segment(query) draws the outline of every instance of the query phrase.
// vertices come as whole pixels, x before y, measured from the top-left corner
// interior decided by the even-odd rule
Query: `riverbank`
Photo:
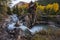
[[[50,24],[47,24],[48,26],[46,27],[46,26],[44,26],[44,25],[46,25],[46,23],[41,22],[41,20],[38,21],[37,19],[38,22],[37,22],[37,24],[39,24],[40,25],[39,27],[36,26],[36,21],[35,24],[33,26],[31,26],[32,29],[29,31],[29,30],[26,30],[26,32],[23,32],[23,30],[20,30],[21,32],[20,33],[21,33],[21,35],[18,36],[16,33],[17,37],[19,37],[19,40],[23,40],[24,39],[24,40],[26,39],[26,40],[32,40],[37,33],[37,35],[41,35],[39,37],[37,36],[38,39],[39,37],[42,36],[42,38],[41,38],[43,40],[43,38],[45,39],[45,38],[47,38],[46,40],[48,39],[48,40],[50,40],[50,39],[53,40],[52,38],[47,38],[46,36],[50,37],[51,36],[51,37],[55,35],[57,35],[54,37],[55,40],[55,37],[58,39],[59,39],[60,37],[57,37],[60,36],[59,30],[60,31],[59,28],[56,28],[57,26],[55,26],[55,23],[52,21],[49,20],[49,21],[46,21],[44,20],[46,22]],[[6,39],[6,40],[12,40],[12,39],[15,39],[16,40],[16,38],[13,37],[12,39],[9,39],[11,35],[10,36],[8,32],[6,32],[6,25],[10,23],[11,24],[11,23],[16,23],[18,21],[19,24],[19,21],[22,21],[23,22],[23,20],[22,19],[20,20],[18,19],[18,16],[14,14],[13,15],[11,15],[11,18],[10,18],[10,16],[8,18],[4,19],[3,24],[1,25],[1,27],[0,27],[0,34],[2,35],[0,36],[1,40],[5,40]],[[25,20],[25,23],[28,23],[24,25],[26,26],[26,28],[30,28],[30,26],[29,26],[30,24],[28,24],[29,21],[30,21],[27,15],[27,16],[23,18]],[[21,38],[21,35],[23,35],[23,34],[28,34],[28,35],[22,36],[22,38]],[[33,35],[31,35],[29,33],[31,33],[31,32],[33,33]],[[49,18],[47,17],[47,19]],[[27,18],[26,20],[25,18]],[[28,26],[26,26],[28,24]],[[42,27],[41,25],[43,25]],[[33,26],[35,26],[34,28]],[[47,31],[46,29],[48,29]],[[55,19],[54,17],[53,18]],[[10,19],[12,19],[10,20]],[[9,22],[7,23],[7,22]],[[40,22],[38,23],[38,22]],[[14,25],[12,24],[12,25]],[[43,28],[45,28],[43,29]],[[30,32],[30,31],[32,31]],[[36,32],[36,31],[38,31]],[[57,31],[55,32],[55,31]],[[2,33],[4,33],[2,34]],[[24,33],[22,34],[22,33]],[[46,33],[48,33],[46,34]],[[7,36],[5,37],[5,36]],[[8,19],[9,19],[9,20]],[[18,19],[18,20],[17,19]],[[11,20],[12,20],[12,21]],[[19,20],[19,21],[18,20]],[[11,22],[11,23],[10,23]],[[8,26],[7,26],[8,27]],[[22,26],[21,26],[22,27]],[[28,26],[29,26],[29,27]],[[43,26],[44,26],[44,27]],[[23,28],[24,29],[24,28]],[[18,33],[18,32],[17,32]],[[34,32],[34,33],[33,32]],[[45,36],[45,37],[44,37]],[[35,40],[35,39],[34,40]]]
[[[22,36],[22,37],[21,39],[21,35],[23,35],[22,33],[19,37],[18,35],[18,39],[14,38],[14,37],[11,39],[10,36],[4,29],[0,28],[0,39],[2,40],[6,40],[4,39],[8,40],[19,40],[17,39],[22,40],[60,40],[60,29],[56,29],[56,30],[49,28],[49,30],[41,30],[40,32],[36,32],[34,35],[30,36]]]
[[[48,31],[42,30],[41,32],[37,33],[33,36],[31,40],[60,40],[60,31],[59,33],[60,30],[56,30],[54,31],[49,29]]]
[[[54,25],[56,25],[54,26],[60,27],[59,23],[60,25],[60,15],[48,15],[38,16],[38,15],[33,18],[29,18],[28,14],[27,16],[26,14],[22,19],[24,20],[27,26],[27,27],[31,28],[30,27],[36,24],[40,24],[51,25],[49,24]],[[33,19],[35,20],[30,20]],[[32,21],[34,22],[31,22]]]

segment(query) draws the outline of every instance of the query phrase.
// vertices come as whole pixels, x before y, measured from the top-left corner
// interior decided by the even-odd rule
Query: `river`
[[[10,19],[11,22],[7,24],[8,26],[7,25],[8,30],[13,30],[15,28],[20,28],[24,31],[27,30],[31,32],[32,34],[36,34],[35,33],[40,31],[43,30],[47,30],[48,29],[48,25],[43,25],[39,24],[38,26],[38,24],[33,26],[30,30],[27,26],[25,26],[23,22],[20,22],[16,14],[12,14],[14,15],[10,15],[10,17],[11,21]],[[18,27],[13,26],[16,24],[17,21],[19,25],[19,27]]]

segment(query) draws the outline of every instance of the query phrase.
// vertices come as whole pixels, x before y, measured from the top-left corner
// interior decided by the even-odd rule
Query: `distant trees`
[[[18,5],[14,6],[13,11],[14,14],[22,15],[27,13],[27,9],[28,5],[26,4],[20,6]]]
[[[55,3],[56,2],[60,4],[60,0],[38,0],[39,4],[46,5],[50,3],[51,5],[51,3]]]
[[[38,12],[40,11],[45,13],[48,14],[54,14],[58,12],[59,12],[60,8],[59,10],[59,4],[58,3],[54,3],[52,4],[48,4],[44,6],[45,5],[38,5],[36,9],[37,13]]]
[[[39,10],[40,11],[44,12],[48,11],[46,12],[50,11],[50,14],[53,9],[54,12],[58,12],[59,8],[59,2],[60,4],[59,0],[48,0],[50,1],[46,0],[38,0],[36,3],[37,6],[36,9],[37,14]],[[0,0],[0,13],[8,13],[8,14],[12,13],[11,10],[8,6],[8,5],[10,1],[11,0]],[[17,4],[17,6],[13,8],[13,13],[20,15],[23,13],[25,14],[29,12],[28,11],[27,9],[29,4],[25,4],[21,6],[18,6]],[[57,2],[58,2],[58,3],[57,4]],[[53,13],[53,12],[52,11],[52,13]]]

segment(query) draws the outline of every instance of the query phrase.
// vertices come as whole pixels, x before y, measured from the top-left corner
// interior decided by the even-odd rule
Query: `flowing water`
[[[30,29],[22,24],[25,24],[23,23],[18,24],[21,25],[17,28],[20,28],[24,31],[28,29],[30,32],[34,34],[34,33],[39,32],[39,31],[44,29],[45,30],[49,29],[48,28],[48,26],[44,25],[39,24],[41,25],[36,25],[34,26]],[[17,27],[13,26],[17,23],[16,22],[20,21],[19,20],[16,14],[12,14],[14,15],[10,15],[10,20],[11,18],[10,23],[6,24],[8,25],[8,29],[11,30],[12,30]],[[10,4],[10,7],[12,7],[16,4],[20,2],[21,1],[16,0],[18,1],[14,0],[16,1],[12,1],[12,4]],[[32,0],[30,0],[30,1],[31,1]],[[27,0],[27,2],[28,2],[28,1]]]
[[[40,25],[36,24],[38,25],[33,26],[30,30],[33,34],[42,30],[47,30],[48,28],[48,26],[46,25]]]
[[[15,22],[20,22],[16,14],[12,14],[14,15],[10,15],[10,17],[11,21],[10,19],[11,22],[7,24],[8,26],[7,25],[8,30],[13,30],[15,28],[20,28],[24,31],[27,30],[31,32],[33,34],[37,32],[39,32],[39,31],[44,29],[44,30],[48,29],[48,26],[44,25],[36,25],[34,26],[30,29],[26,26],[23,25],[23,23],[19,23],[20,26],[18,27],[13,26],[17,23]]]

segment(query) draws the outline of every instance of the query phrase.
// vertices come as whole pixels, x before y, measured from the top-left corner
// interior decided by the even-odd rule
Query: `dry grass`
[[[56,30],[54,31],[49,29],[48,31],[43,30],[40,32],[35,34],[31,39],[32,40],[60,40],[60,30]]]

